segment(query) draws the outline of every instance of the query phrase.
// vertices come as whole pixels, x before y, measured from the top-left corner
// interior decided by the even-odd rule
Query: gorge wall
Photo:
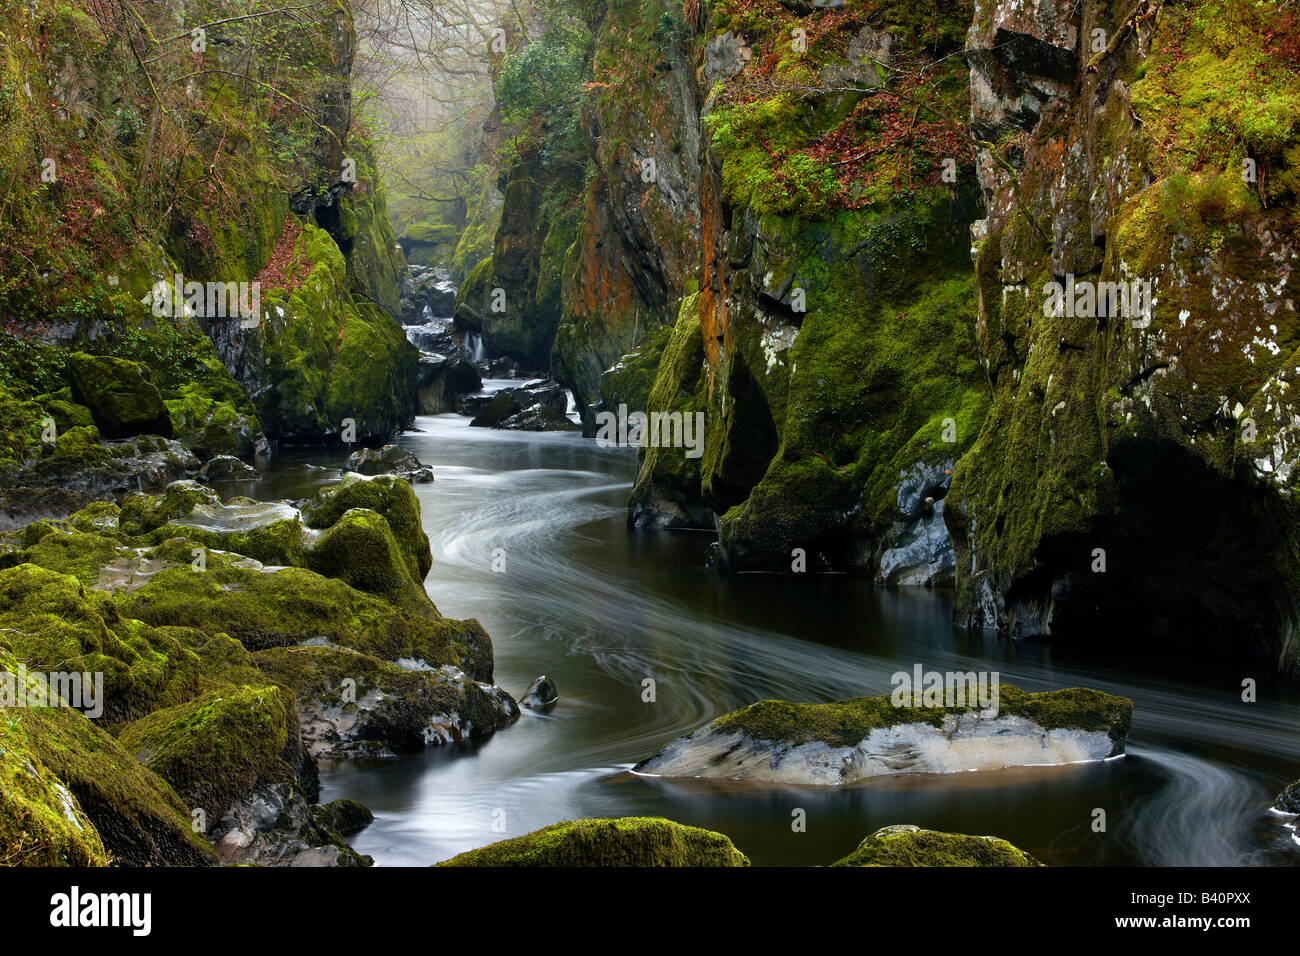
[[[921,14],[905,3],[721,0],[715,3],[613,3],[569,15],[584,22],[580,145],[557,156],[538,113],[517,163],[502,174],[506,205],[493,253],[461,291],[457,320],[482,330],[489,347],[551,372],[574,391],[591,430],[600,410],[704,412],[704,455],[690,459],[681,448],[642,448],[628,518],[638,528],[717,528],[716,567],[731,571],[855,571],[887,584],[956,585],[959,623],[1063,641],[1120,643],[1136,652],[1180,647],[1256,661],[1296,674],[1296,529],[1291,486],[1297,417],[1287,396],[1297,345],[1293,281],[1300,50],[1286,5],[1225,0],[1030,5],[978,1]]]
[[[250,454],[254,436],[307,443],[339,438],[345,418],[354,421],[357,442],[388,437],[414,416],[417,354],[395,320],[402,257],[396,247],[369,143],[354,122],[350,89],[356,38],[349,4],[323,1],[307,15],[268,8],[233,17],[218,3],[112,11],[95,6],[3,3],[7,59],[0,69],[0,165],[8,174],[0,234],[5,279],[0,298],[6,334],[0,344],[0,396],[12,427],[2,464],[18,469],[41,449],[39,422],[61,401],[76,404],[65,356],[74,349],[133,362],[159,391],[177,438],[206,459],[208,430],[234,429],[235,452]],[[179,275],[185,284],[244,283],[260,288],[260,307],[243,312],[211,307],[210,292],[183,304],[169,291]],[[113,430],[91,406],[87,425]],[[85,415],[55,414],[61,431]]]

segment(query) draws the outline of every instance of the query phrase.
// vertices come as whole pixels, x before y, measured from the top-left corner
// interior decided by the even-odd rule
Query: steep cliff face
[[[523,71],[534,57],[571,58],[575,75],[568,80],[582,91],[560,109],[550,104],[532,117],[514,116],[516,129],[506,140],[513,152],[500,177],[504,202],[491,260],[471,273],[459,296],[456,318],[459,326],[482,331],[487,346],[535,368],[550,368],[584,409],[599,401],[601,376],[652,332],[672,324],[680,298],[694,280],[698,262],[699,212],[699,94],[694,75],[694,45],[678,4],[655,0],[644,4],[620,3],[606,5],[581,24],[575,13],[559,16],[566,29],[539,26],[514,57]],[[539,68],[527,77],[535,87],[545,80]],[[571,138],[560,132],[567,122],[574,127]]]
[[[945,516],[956,546],[959,620],[1021,634],[1091,642],[1139,637],[1141,646],[1191,645],[1294,668],[1297,561],[1292,480],[1296,411],[1286,392],[1297,370],[1295,199],[1300,76],[1294,17],[1282,4],[1210,0],[1186,3],[1039,5],[981,2],[969,36],[973,131],[981,142],[979,173],[988,216],[976,229],[980,349],[995,395],[989,418],[975,446],[957,464]]]
[[[693,409],[705,413],[706,447],[701,460],[689,464],[678,449],[646,450],[630,508],[631,521],[640,526],[714,525],[719,530],[718,566],[731,570],[856,570],[889,583],[941,583],[952,578],[951,554],[940,516],[953,463],[977,433],[987,402],[986,386],[975,357],[973,279],[966,228],[978,213],[973,185],[961,186],[958,173],[971,167],[960,133],[966,97],[965,70],[954,59],[970,10],[925,19],[889,5],[858,11],[799,11],[774,3],[719,5],[697,61],[704,88],[699,293],[684,309],[678,324],[699,329],[699,367],[677,363],[701,382],[659,380],[653,398],[693,392]]]
[[[562,279],[562,317],[550,360],[558,378],[572,388],[581,408],[599,402],[602,374],[643,341],[674,322],[682,296],[695,288],[701,230],[699,201],[701,168],[699,103],[701,99],[691,28],[677,3],[611,4],[595,37],[592,80],[595,91],[586,103],[583,118],[592,171],[584,197],[583,214],[575,241],[565,256]]]
[[[340,432],[342,416],[358,422],[357,440],[388,435],[413,414],[415,353],[389,314],[397,312],[397,270],[402,266],[366,142],[352,133],[350,76],[356,39],[347,3],[322,0],[307,22],[269,6],[232,19],[219,4],[133,5],[119,9],[0,3],[6,59],[0,69],[0,165],[9,184],[0,218],[0,255],[7,280],[0,289],[0,311],[7,334],[0,343],[0,387],[36,403],[16,427],[38,422],[63,384],[64,347],[128,358],[151,367],[170,409],[205,428],[214,418],[198,406],[218,404],[222,419],[241,418],[240,433],[264,429],[273,438],[315,441]],[[178,274],[186,284],[259,283],[264,307],[259,316],[213,307],[211,288],[181,308],[169,290]],[[284,361],[286,351],[311,355],[314,364]],[[42,365],[38,382],[30,374],[33,357]],[[287,308],[298,292],[303,311]],[[159,313],[160,282],[168,307]],[[325,243],[309,242],[317,228]]]
[[[703,448],[644,447],[628,518],[641,528],[717,528],[716,567],[726,570],[853,570],[887,584],[956,584],[959,623],[1060,640],[1126,640],[1129,647],[1188,645],[1297,670],[1293,632],[1300,567],[1291,487],[1300,421],[1288,392],[1299,371],[1295,295],[1300,23],[1285,3],[1232,0],[1053,3],[973,2],[922,15],[903,2],[850,2],[836,8],[774,0],[724,0],[675,8],[612,2],[590,35],[583,188],[564,187],[583,207],[561,271],[560,310],[548,312],[537,342],[553,335],[549,364],[587,409],[704,416]],[[555,258],[554,217],[506,216],[492,278],[518,273],[535,300]],[[519,211],[555,192],[532,171],[512,178]]]

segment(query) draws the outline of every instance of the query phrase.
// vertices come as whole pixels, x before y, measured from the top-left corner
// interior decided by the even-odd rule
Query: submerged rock
[[[208,461],[200,471],[200,477],[207,481],[247,481],[256,480],[261,477],[257,470],[238,458],[226,455],[219,455]]]
[[[882,828],[865,838],[854,852],[831,865],[839,867],[1034,867],[1043,865],[1031,856],[1008,842],[997,837],[956,834],[922,829],[914,825],[895,825]]]
[[[542,675],[532,681],[519,701],[521,707],[536,710],[545,710],[551,708],[558,702],[559,694],[555,684],[549,677]]]
[[[888,696],[815,704],[765,700],[724,716],[692,734],[679,738],[633,769],[647,775],[730,778],[794,784],[839,785],[894,773],[939,773],[1060,764],[1104,759],[1122,754],[1131,721],[1131,700],[1083,688],[1031,693],[1002,684],[995,717],[973,708],[897,707]]]
[[[722,834],[657,818],[628,817],[615,819],[590,819],[558,823],[532,833],[461,854],[438,865],[451,867],[470,866],[506,867],[641,866],[673,867],[748,866],[750,861]]]
[[[416,455],[395,444],[388,444],[379,449],[363,448],[351,454],[347,460],[344,470],[368,476],[383,474],[394,474],[411,483],[425,483],[434,481],[432,469],[422,464]]]

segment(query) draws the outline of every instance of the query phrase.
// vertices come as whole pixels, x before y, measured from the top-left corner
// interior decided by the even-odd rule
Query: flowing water
[[[956,631],[948,593],[883,590],[849,576],[715,575],[703,569],[711,534],[631,532],[625,526],[626,504],[635,471],[635,453],[564,433],[514,433],[469,427],[463,416],[421,418],[400,443],[435,468],[436,483],[416,486],[435,561],[425,586],[444,615],[479,618],[495,642],[496,682],[518,697],[533,677],[547,673],[559,687],[561,702],[546,715],[526,711],[516,724],[486,739],[386,760],[322,763],[323,801],[347,796],[371,806],[377,819],[351,842],[381,865],[424,865],[567,818],[654,815],[723,832],[758,865],[818,865],[835,861],[881,825],[908,823],[949,831],[1003,836],[1049,864],[1297,865],[1300,850],[1286,819],[1267,810],[1279,788],[1300,775],[1300,695],[1247,668],[1173,672],[1168,658],[1120,667],[1106,663],[1115,657]],[[927,670],[997,670],[1002,681],[1035,690],[1084,685],[1131,697],[1137,706],[1127,756],[1097,764],[950,775],[908,776],[834,789],[646,778],[629,773],[630,767],[671,739],[748,702],[774,697],[813,702],[890,692],[890,675],[919,663]],[[260,497],[302,497],[337,476],[342,455],[277,458],[256,490]],[[1259,678],[1259,703],[1240,701],[1242,677]],[[643,700],[645,680],[654,680],[655,701]],[[792,827],[799,809],[807,819],[804,833]],[[1094,830],[1098,809],[1105,813],[1105,833]],[[493,571],[494,551],[505,569]]]

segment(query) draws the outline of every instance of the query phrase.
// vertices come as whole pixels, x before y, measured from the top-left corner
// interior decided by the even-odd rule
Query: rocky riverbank
[[[102,675],[103,687],[91,717],[68,701],[8,710],[3,749],[9,781],[32,780],[16,791],[6,785],[0,855],[10,862],[53,861],[150,865],[243,862],[307,865],[365,863],[341,839],[331,807],[317,807],[316,757],[387,756],[492,733],[518,717],[518,705],[492,682],[492,642],[477,622],[444,619],[422,589],[432,561],[416,498],[406,481],[385,475],[367,479],[353,473],[300,506],[221,498],[193,480],[173,482],[162,495],[132,494],[120,505],[102,501],[59,521],[44,520],[0,536],[0,648],[6,671],[34,675],[68,672]]]

